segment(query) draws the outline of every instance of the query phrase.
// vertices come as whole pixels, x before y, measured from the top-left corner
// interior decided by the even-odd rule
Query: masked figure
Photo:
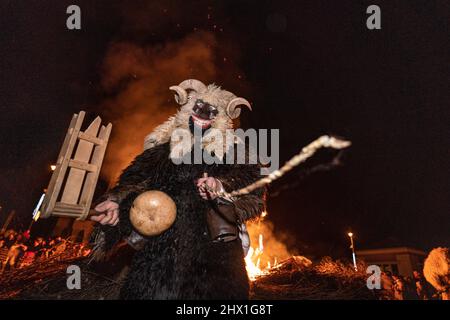
[[[257,164],[250,164],[250,152],[245,148],[244,156],[236,154],[240,141],[234,134],[227,134],[233,127],[232,120],[238,117],[242,106],[251,107],[247,101],[215,85],[205,85],[198,80],[190,79],[170,88],[176,92],[175,99],[181,106],[179,112],[148,135],[145,140],[143,153],[136,157],[129,167],[124,170],[117,184],[95,209],[103,214],[91,218],[101,223],[95,233],[97,252],[104,252],[124,238],[132,245],[141,244],[134,255],[130,270],[121,291],[122,299],[248,299],[249,283],[244,262],[245,248],[249,245],[244,222],[259,216],[265,208],[264,189],[258,189],[231,202],[217,196],[216,192],[223,190],[229,192],[246,186],[261,178],[261,167]],[[149,190],[159,190],[170,196],[176,204],[176,219],[171,227],[159,235],[151,237],[141,237],[130,222],[129,213],[134,201],[139,194]],[[195,145],[213,161],[198,161],[194,154]],[[235,160],[231,165],[226,159],[232,152]],[[245,161],[236,162],[240,158]]]

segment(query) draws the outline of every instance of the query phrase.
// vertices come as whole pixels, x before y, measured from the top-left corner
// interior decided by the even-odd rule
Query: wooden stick
[[[295,167],[304,162],[309,158],[314,155],[316,151],[324,147],[338,149],[348,148],[352,143],[349,141],[343,140],[327,135],[323,135],[306,146],[296,155],[289,160],[284,166],[265,177],[241,189],[233,191],[229,193],[225,192],[216,192],[207,187],[208,191],[229,201],[234,201],[236,197],[248,194],[257,189],[267,185],[280,178]]]

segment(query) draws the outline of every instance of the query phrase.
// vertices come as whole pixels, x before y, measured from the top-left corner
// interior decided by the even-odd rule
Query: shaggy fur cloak
[[[248,299],[249,283],[244,262],[244,255],[240,239],[228,242],[213,242],[208,232],[206,214],[211,208],[218,209],[216,202],[203,200],[199,195],[194,181],[205,173],[220,180],[227,192],[246,186],[261,177],[259,165],[239,164],[187,164],[175,165],[169,157],[170,151],[170,141],[144,151],[122,174],[117,185],[107,196],[120,204],[120,221],[117,227],[100,226],[106,241],[106,248],[110,248],[121,239],[129,235],[133,228],[129,219],[129,210],[135,198],[145,190],[159,190],[165,192],[175,201],[177,208],[177,217],[174,224],[166,231],[158,236],[149,238],[143,249],[135,253],[127,279],[121,291],[121,298],[126,299]],[[260,189],[248,195],[240,197],[233,205],[237,218],[236,224],[258,216],[264,209],[264,190]]]

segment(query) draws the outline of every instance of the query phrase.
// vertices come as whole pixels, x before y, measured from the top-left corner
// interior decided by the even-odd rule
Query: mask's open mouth
[[[192,121],[195,126],[202,129],[208,129],[212,124],[214,120],[218,113],[217,108],[207,103],[200,99],[197,99],[193,107],[193,112],[191,116]]]
[[[191,117],[194,124],[196,126],[200,128],[205,129],[209,128],[212,124],[214,120],[215,119],[203,119],[198,116],[194,114]]]

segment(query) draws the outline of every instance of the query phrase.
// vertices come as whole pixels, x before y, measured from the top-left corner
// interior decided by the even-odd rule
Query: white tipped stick
[[[40,217],[38,216],[39,210],[41,206],[45,196],[45,193],[43,193],[40,198],[38,202],[38,203],[33,211],[32,217],[35,221]]]
[[[278,179],[298,165],[304,162],[313,155],[320,149],[324,147],[336,149],[343,149],[350,146],[351,142],[346,140],[342,140],[328,135],[324,135],[315,140],[303,148],[298,154],[293,157],[283,166],[280,169],[276,170],[267,176],[241,189],[233,191],[229,193],[223,192],[215,193],[220,197],[224,198],[230,201],[233,201],[235,197],[247,194],[257,189],[269,184]]]

